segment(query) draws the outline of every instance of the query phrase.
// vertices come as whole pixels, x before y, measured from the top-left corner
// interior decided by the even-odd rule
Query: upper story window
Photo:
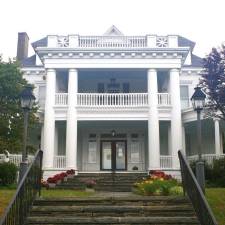
[[[129,83],[123,83],[123,93],[129,93],[130,92],[130,88]]]
[[[180,88],[180,92],[181,104],[181,108],[184,109],[189,107],[189,93],[188,86],[186,85],[181,85]]]
[[[105,92],[104,83],[98,83],[98,85],[97,89],[98,93],[104,93]]]

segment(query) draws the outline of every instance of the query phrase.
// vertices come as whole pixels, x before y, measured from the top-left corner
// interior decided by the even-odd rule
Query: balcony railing
[[[99,107],[103,106],[108,107],[144,107],[149,105],[148,98],[148,93],[115,93],[111,94],[107,93],[78,93],[77,96],[77,105],[83,107]],[[68,94],[66,93],[56,93],[55,96],[55,105],[60,106],[66,106],[68,103]],[[168,106],[171,104],[170,95],[169,93],[158,93],[158,105],[161,106]]]
[[[55,94],[55,105],[57,105],[66,106],[68,103],[68,94],[66,93],[59,93]]]
[[[131,93],[127,94],[123,93],[115,94],[99,94],[79,93],[78,96],[78,106],[92,106],[90,107],[99,106],[108,106],[106,107],[115,106],[119,106],[123,107],[130,106],[134,107],[137,106],[148,106],[148,94],[146,93]]]
[[[79,47],[86,48],[134,48],[147,47],[147,40],[145,36],[80,36],[79,39]]]
[[[150,35],[140,36],[122,36],[124,35],[116,36],[110,36],[106,35],[100,36],[90,36],[70,35],[66,36],[48,35],[48,47],[53,48],[77,48],[100,49],[108,49],[139,48],[143,49],[144,48],[178,48],[178,36],[173,35],[165,36]]]

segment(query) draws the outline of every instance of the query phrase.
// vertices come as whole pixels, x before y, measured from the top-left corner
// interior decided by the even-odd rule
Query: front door
[[[101,170],[113,170],[111,171],[120,170],[126,170],[127,168],[127,152],[126,141],[101,141],[101,155],[100,159],[101,166]]]

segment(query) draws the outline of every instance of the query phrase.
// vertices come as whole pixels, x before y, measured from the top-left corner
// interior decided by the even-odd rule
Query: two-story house
[[[188,156],[194,157],[197,153],[196,124],[196,112],[193,111],[190,100],[195,87],[198,83],[202,69],[201,58],[193,54],[195,43],[179,35],[159,36],[155,35],[135,36],[125,36],[114,26],[101,36],[91,36],[71,35],[65,36],[49,35],[31,44],[36,54],[28,58],[28,37],[26,33],[19,33],[17,56],[21,63],[25,78],[31,83],[35,85],[35,93],[39,106],[38,114],[42,125],[41,138],[41,147],[44,151],[44,170],[49,173],[70,168],[76,169],[80,172],[122,171],[127,172],[142,172],[158,169],[173,171],[179,171],[179,164],[177,152],[180,148]],[[222,155],[224,151],[224,125],[220,120],[204,119],[202,123],[203,149],[205,156],[211,159],[216,155]]]

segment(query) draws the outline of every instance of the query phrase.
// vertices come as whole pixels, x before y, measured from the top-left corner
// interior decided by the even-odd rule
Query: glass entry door
[[[127,168],[127,156],[126,141],[102,141],[101,144],[101,166],[101,170],[126,170]]]

